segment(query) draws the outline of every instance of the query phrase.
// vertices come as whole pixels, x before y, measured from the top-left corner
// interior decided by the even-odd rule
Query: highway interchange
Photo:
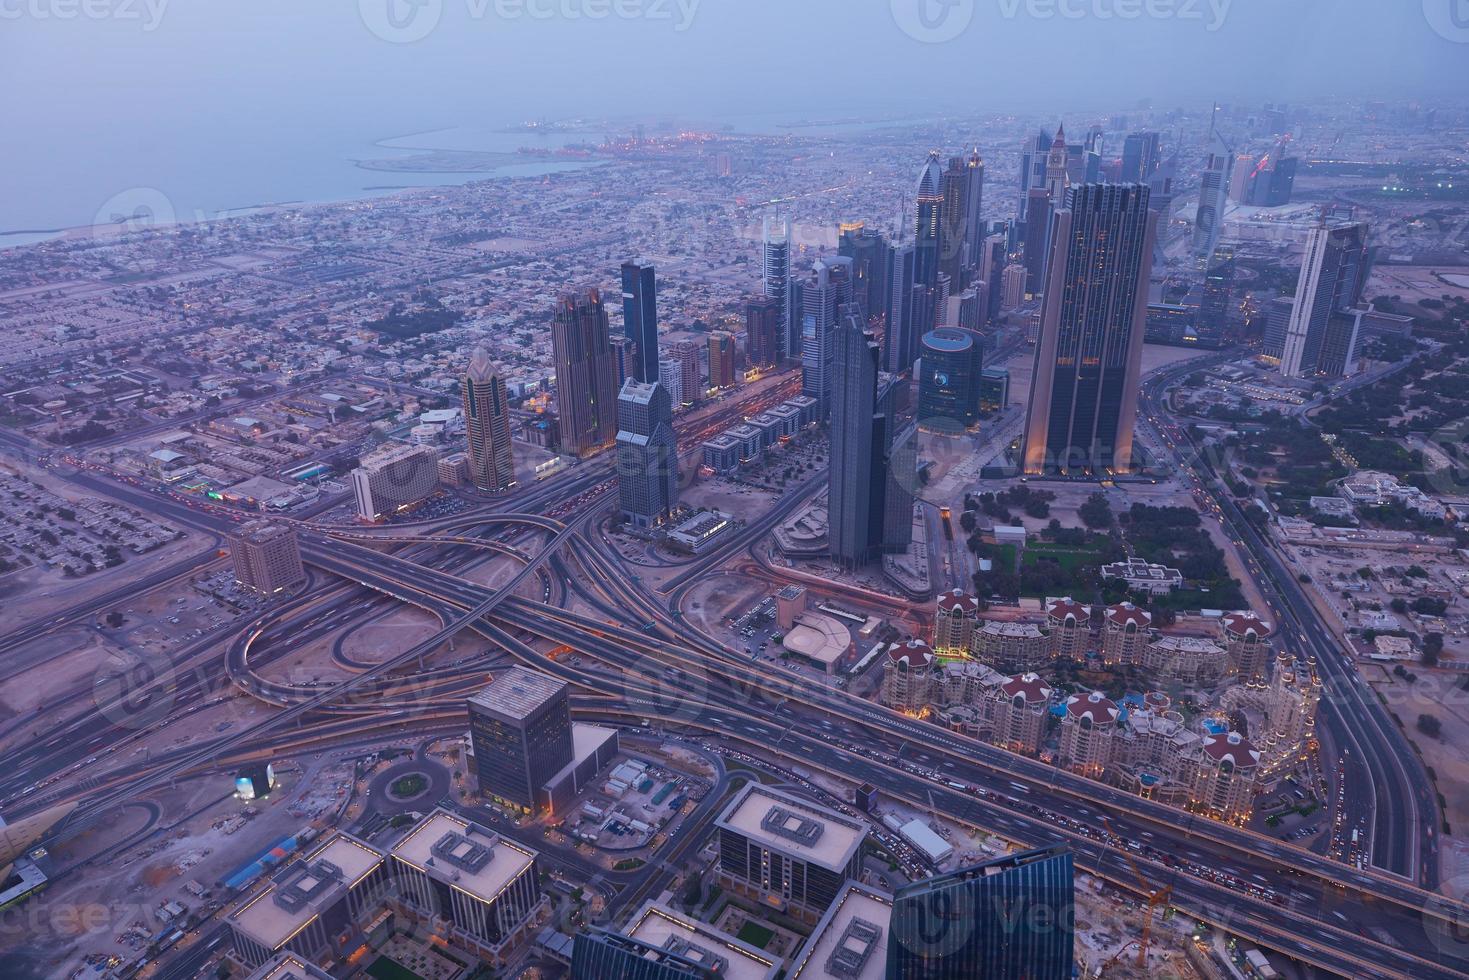
[[[232,761],[402,731],[462,730],[462,694],[485,676],[479,662],[401,674],[461,629],[474,629],[515,656],[579,685],[578,713],[637,725],[649,719],[667,732],[714,735],[815,768],[871,781],[893,795],[1028,844],[1063,839],[1075,849],[1081,866],[1129,889],[1138,887],[1123,854],[1142,864],[1153,888],[1171,884],[1175,907],[1344,976],[1464,976],[1469,960],[1450,928],[1465,911],[1405,880],[1412,869],[1431,884],[1434,808],[1398,761],[1414,758],[1372,698],[1331,698],[1322,718],[1331,738],[1344,738],[1372,780],[1374,863],[1388,871],[1354,869],[1276,840],[1197,818],[887,711],[835,689],[813,688],[759,667],[694,629],[677,609],[677,599],[704,571],[737,557],[799,503],[805,493],[786,495],[777,508],[673,580],[665,596],[650,595],[590,528],[610,485],[606,468],[593,463],[511,496],[494,512],[457,515],[428,525],[358,531],[320,526],[303,531],[303,551],[322,584],[242,630],[221,663],[190,647],[177,654],[167,696],[170,716],[243,694],[281,706],[270,718],[240,731],[71,782],[61,778],[122,736],[138,734],[99,711],[85,715],[27,749],[0,780],[0,795],[14,807],[21,787],[52,781],[20,810],[68,798],[82,802],[71,826],[96,818],[176,776],[218,768]],[[434,637],[339,685],[324,688],[263,682],[251,653],[327,632],[383,606],[380,595],[426,608],[444,624]],[[1309,645],[1329,682],[1351,692],[1355,677],[1294,582],[1222,493],[1225,516],[1259,561],[1278,563],[1267,585],[1291,641]],[[68,474],[86,488],[219,536],[230,528],[227,515],[89,473]],[[521,568],[493,590],[461,576],[466,567],[510,554]],[[29,638],[109,609],[108,595],[19,632]],[[569,498],[589,501],[570,523],[544,516]],[[1157,390],[1167,375],[1149,384],[1139,416],[1160,417]],[[1180,429],[1164,420],[1158,436],[1183,456]],[[549,643],[578,651],[577,664],[539,652]],[[572,593],[597,609],[600,619],[567,609]],[[149,577],[160,584],[179,571],[165,568]],[[369,548],[365,535],[400,539]],[[526,598],[523,584],[535,579],[539,599]]]

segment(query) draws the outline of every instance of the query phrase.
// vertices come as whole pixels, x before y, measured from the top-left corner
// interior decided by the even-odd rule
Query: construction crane
[[[1118,847],[1119,851],[1136,879],[1143,894],[1147,896],[1147,904],[1140,942],[1137,963],[1138,970],[1145,968],[1146,958],[1150,943],[1154,909],[1160,906],[1166,911],[1171,898],[1172,884],[1157,889],[1153,889],[1125,847]],[[1110,837],[1121,838],[1113,830],[1108,820],[1103,816],[1103,824]]]

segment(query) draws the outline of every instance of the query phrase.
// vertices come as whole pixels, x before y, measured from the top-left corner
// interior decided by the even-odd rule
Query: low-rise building
[[[1203,637],[1163,634],[1144,647],[1141,666],[1157,686],[1181,685],[1190,688],[1207,688],[1218,684],[1228,672],[1228,659],[1225,649],[1213,640]]]
[[[1180,571],[1163,565],[1150,563],[1139,559],[1131,558],[1125,561],[1101,566],[1102,579],[1122,579],[1130,588],[1154,595],[1165,594],[1174,589],[1181,588],[1183,584],[1183,577]]]

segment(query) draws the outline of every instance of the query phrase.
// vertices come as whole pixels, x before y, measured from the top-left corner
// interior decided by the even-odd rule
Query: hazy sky
[[[533,118],[588,117],[756,126],[773,118],[929,114],[977,115],[1031,109],[1055,116],[1130,108],[1146,97],[1163,107],[1207,105],[1212,98],[1246,105],[1333,96],[1462,98],[1469,89],[1469,30],[1468,0],[0,0],[0,232],[69,226],[104,220],[140,188],[167,199],[172,212],[197,218],[263,202],[356,198],[383,181],[350,161],[383,155],[372,143],[385,137],[458,126],[491,127]]]
[[[1432,27],[1433,10],[1462,0],[0,0],[0,80],[5,90],[6,139],[43,139],[51,126],[187,124],[199,115],[223,112],[291,124],[325,115],[430,125],[463,122],[467,114],[498,120],[543,114],[671,112],[703,115],[795,109],[814,112],[937,104],[960,110],[1029,106],[1059,109],[1103,107],[1152,95],[1161,104],[1210,99],[1304,99],[1320,95],[1439,96],[1469,91],[1469,45],[1445,38]],[[382,39],[368,25],[397,40],[434,28],[411,44]]]

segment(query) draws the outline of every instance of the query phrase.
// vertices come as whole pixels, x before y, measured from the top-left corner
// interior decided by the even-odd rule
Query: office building
[[[592,927],[577,934],[572,945],[570,980],[720,980],[720,975],[710,967],[683,952],[631,938],[609,930]]]
[[[1030,218],[1028,211],[1030,189],[1045,186],[1047,161],[1053,142],[1051,135],[1043,129],[1024,140],[1020,149],[1018,201],[1016,218],[1022,233]]]
[[[538,808],[538,791],[573,760],[575,754],[567,684],[555,678],[517,665],[497,674],[489,685],[467,699],[473,766],[480,792],[507,806],[529,813]]]
[[[639,369],[639,353],[636,344],[624,336],[613,336],[608,340],[612,350],[612,358],[614,366],[614,372],[618,389],[629,378],[636,379]]]
[[[663,524],[677,507],[679,487],[677,440],[673,430],[671,400],[660,383],[649,384],[628,380],[618,397],[618,431],[616,439],[616,462],[621,513],[624,521],[639,529]]]
[[[979,388],[980,406],[982,411],[991,412],[1005,409],[1009,404],[1009,371],[1004,368],[984,368],[981,373]]]
[[[1192,242],[1193,251],[1198,255],[1211,256],[1217,247],[1223,228],[1232,159],[1228,153],[1216,152],[1210,154],[1200,178],[1200,199],[1196,212]]]
[[[1141,185],[1091,184],[1072,189],[1070,206],[1056,212],[1054,250],[1043,305],[1023,447],[1023,469],[1028,473],[1099,474],[1130,469],[1155,223],[1148,207],[1148,187]]]
[[[297,533],[293,525],[266,520],[256,520],[243,525],[230,535],[230,547],[236,582],[248,591],[263,597],[283,592],[303,583],[306,577],[300,554]]]
[[[940,269],[943,201],[943,185],[939,151],[931,150],[919,174],[916,193],[914,284],[918,286],[935,286]],[[931,324],[925,322],[921,332],[930,328]]]
[[[1295,293],[1295,300],[1284,341],[1280,370],[1285,377],[1342,376],[1355,366],[1355,341],[1360,318],[1348,312],[1359,305],[1369,271],[1366,223],[1354,223],[1332,226],[1322,223],[1308,233]]]
[[[911,489],[915,481],[916,458],[911,432],[898,432],[893,400],[895,385],[884,384],[879,372],[880,350],[874,339],[863,330],[855,307],[849,307],[834,335],[834,372],[837,376],[831,409],[831,453],[828,538],[831,555],[844,567],[860,567],[884,551],[900,550],[911,541],[912,504]]]
[[[258,969],[250,974],[244,980],[334,980],[330,974],[293,953],[283,952],[278,954]]]
[[[682,407],[685,403],[683,364],[681,360],[671,357],[665,357],[660,362],[660,382],[669,395],[671,404],[676,408]]]
[[[503,380],[487,349],[481,348],[474,353],[461,384],[470,478],[477,488],[486,492],[500,492],[516,484],[510,426],[510,409]]]
[[[1009,311],[1018,310],[1026,301],[1026,290],[1029,274],[1027,267],[1020,263],[1010,263],[1004,267],[1002,279],[1001,304],[1003,309]]]
[[[979,232],[983,174],[983,164],[976,149],[968,156],[951,156],[941,176],[942,212],[939,271],[949,276],[952,290],[957,292],[965,286],[980,243]]]
[[[552,320],[552,341],[562,451],[569,455],[584,457],[611,446],[616,432],[616,372],[610,343],[608,319],[600,294],[595,288],[564,295],[558,299]]]
[[[628,921],[622,930],[623,936],[649,948],[674,953],[697,964],[716,980],[773,980],[780,971],[781,960],[692,916],[678,912],[663,903],[646,902]],[[599,974],[594,980],[607,980],[610,974]]]
[[[920,369],[918,420],[921,428],[950,432],[967,428],[975,423],[979,416],[979,388],[982,358],[978,335],[969,331],[945,327],[933,331],[923,336]]]
[[[767,370],[776,366],[781,360],[780,345],[780,330],[782,306],[778,299],[764,296],[748,299],[745,310],[745,324],[750,367],[760,370]]]
[[[438,490],[438,455],[431,446],[387,443],[361,458],[358,467],[352,471],[351,478],[358,516],[363,520],[374,521],[385,518],[414,506]]]
[[[873,326],[878,326],[886,319],[888,278],[888,243],[880,233],[866,229],[862,222],[842,224],[839,230],[839,255],[852,260],[853,299],[861,308],[864,319]]]
[[[780,302],[779,359],[796,358],[800,351],[798,318],[792,307],[791,246],[791,226],[788,219],[778,222],[774,219],[765,218],[762,228],[761,275],[764,295]]]
[[[893,899],[889,893],[849,880],[792,961],[791,980],[883,980],[886,974]]]
[[[1043,184],[1028,191],[1029,199],[1022,256],[1025,271],[1024,290],[1026,294],[1035,295],[1042,293],[1045,285],[1046,253],[1050,230],[1050,219],[1054,202]]]
[[[1199,346],[1216,347],[1222,346],[1232,339],[1230,326],[1232,290],[1235,273],[1235,255],[1233,247],[1228,245],[1219,245],[1215,250],[1207,267],[1195,327]]]
[[[284,868],[231,912],[226,919],[233,939],[236,956],[248,966],[258,970],[282,953],[294,954],[317,966],[331,962],[362,943],[362,932],[369,918],[379,909],[389,887],[389,873],[382,852],[346,834],[336,833]]]
[[[1283,357],[1286,339],[1295,304],[1294,296],[1281,296],[1271,299],[1266,306],[1261,352],[1267,357],[1279,360]]]
[[[685,340],[675,343],[669,352],[672,358],[678,362],[682,401],[683,406],[693,406],[701,400],[705,390],[703,382],[704,372],[701,364],[700,353],[704,346],[693,340]]]
[[[1073,975],[1074,941],[1074,873],[1072,853],[1062,845],[1025,851],[902,887],[894,895],[888,951],[887,980],[1069,980]]]
[[[888,372],[896,375],[910,371],[918,355],[918,341],[922,331],[916,330],[913,306],[914,294],[914,245],[910,242],[893,242],[888,247],[888,275],[886,328],[884,334],[884,365]]]
[[[793,297],[799,297],[798,307],[801,313],[801,334],[802,394],[816,400],[822,418],[831,411],[833,339],[841,312],[854,303],[851,277],[852,260],[844,257],[816,260],[810,276],[793,290]]]
[[[658,380],[658,327],[656,301],[655,272],[653,265],[642,265],[632,262],[624,262],[621,267],[621,277],[624,329],[626,338],[634,344],[637,357],[634,376],[638,381],[653,382]]]
[[[502,967],[511,954],[531,934],[545,905],[539,889],[538,853],[445,809],[437,809],[415,826],[391,851],[396,903],[407,916],[420,921],[432,934]]]
[[[1124,140],[1119,177],[1120,182],[1125,183],[1147,182],[1157,170],[1160,158],[1160,134],[1152,131],[1139,131],[1127,135]]]
[[[848,879],[859,877],[866,826],[860,821],[774,788],[751,782],[743,787],[715,820],[718,848],[716,879],[723,888],[788,914],[801,922],[816,923],[830,906]]]
[[[711,390],[727,389],[737,384],[740,372],[738,368],[738,352],[733,335],[723,331],[715,331],[708,336],[707,350],[709,385]]]

